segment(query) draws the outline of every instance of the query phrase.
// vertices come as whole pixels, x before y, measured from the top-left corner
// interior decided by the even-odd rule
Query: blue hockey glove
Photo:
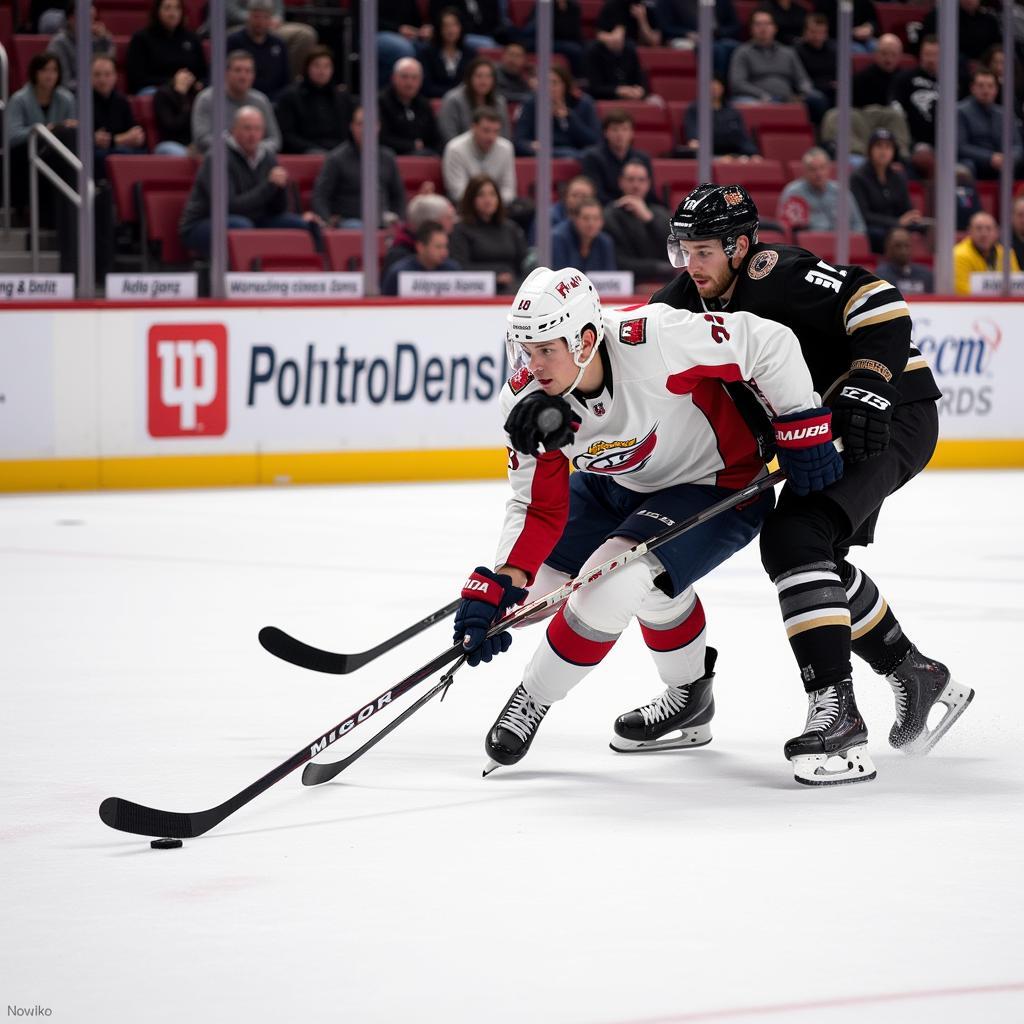
[[[490,638],[485,637],[489,628],[513,606],[521,603],[527,598],[527,591],[514,585],[508,575],[495,573],[483,567],[477,567],[467,580],[462,591],[462,601],[456,610],[454,622],[454,642],[461,644],[468,653],[467,662],[473,668],[481,662],[490,662],[494,656],[507,650],[512,642],[508,630]]]
[[[816,408],[782,416],[773,421],[779,466],[786,471],[789,483],[797,494],[802,496],[823,489],[839,480],[843,474],[843,460],[832,441],[831,414],[829,408]]]

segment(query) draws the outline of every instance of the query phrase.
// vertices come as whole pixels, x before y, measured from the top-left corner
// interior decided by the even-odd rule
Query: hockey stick
[[[277,627],[268,626],[261,629],[258,635],[259,642],[269,653],[296,666],[319,672],[333,674],[347,674],[355,671],[450,615],[457,609],[461,599],[457,599],[433,612],[394,636],[365,651],[353,653],[337,653],[315,647],[293,637]]]
[[[121,831],[155,837],[192,838],[203,834],[308,761],[397,698],[465,653],[460,644],[455,644],[437,655],[426,664],[343,720],[328,732],[319,736],[269,772],[223,803],[203,811],[188,813],[171,812],[147,807],[118,797],[107,798],[100,804],[99,815],[104,824]],[[630,563],[723,512],[752,499],[785,479],[784,471],[776,470],[645,542],[640,542],[614,558],[594,568],[586,577],[570,580],[551,593],[509,614],[488,631],[487,637],[495,636],[543,610],[559,604],[580,588],[593,584],[615,569]],[[326,782],[343,769],[324,764]]]

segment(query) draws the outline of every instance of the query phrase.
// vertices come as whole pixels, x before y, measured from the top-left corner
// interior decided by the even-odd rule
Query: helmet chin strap
[[[595,338],[590,355],[585,362],[579,363],[574,353],[573,360],[579,368],[578,372],[574,381],[570,386],[561,393],[563,397],[569,394],[577,388],[581,383],[586,370],[597,354],[598,342],[595,331]]]

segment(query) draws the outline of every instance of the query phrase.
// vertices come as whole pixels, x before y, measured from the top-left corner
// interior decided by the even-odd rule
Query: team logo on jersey
[[[605,406],[603,402],[599,402],[594,405],[593,410],[595,416],[600,417],[604,416],[606,412]]]
[[[753,280],[760,280],[766,277],[770,273],[777,263],[779,256],[777,252],[773,250],[765,250],[757,254],[752,258],[748,267],[748,276]]]
[[[646,343],[646,318],[638,318],[620,322],[619,337],[620,342],[630,345],[638,345]]]
[[[637,472],[643,469],[651,458],[657,443],[657,422],[649,433],[641,439],[635,437],[627,440],[609,441],[597,441],[591,444],[586,451],[573,459],[573,467],[578,470],[616,476]]]
[[[508,381],[508,385],[513,394],[518,394],[526,388],[533,379],[533,376],[527,367],[523,366],[512,375]]]

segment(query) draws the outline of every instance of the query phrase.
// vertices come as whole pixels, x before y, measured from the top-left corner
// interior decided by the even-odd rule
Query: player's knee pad
[[[661,571],[660,564],[647,556],[612,571],[598,583],[583,588],[572,594],[565,604],[570,617],[601,633],[618,636],[636,614],[652,589],[654,577]],[[634,546],[635,541],[624,538],[610,538],[595,551],[580,570],[579,579],[585,579],[589,571]]]
[[[556,570],[544,563],[538,571],[532,584],[529,588],[525,604],[546,596],[562,586],[571,579],[570,575]],[[517,624],[514,628],[519,629],[544,620],[555,614],[562,604],[557,604],[530,618]]]
[[[835,562],[837,542],[845,527],[839,521],[841,513],[833,503],[820,495],[811,495],[799,499],[781,500],[776,508],[768,517],[760,533],[760,551],[762,563],[769,577],[773,579],[798,566],[825,561]]]

